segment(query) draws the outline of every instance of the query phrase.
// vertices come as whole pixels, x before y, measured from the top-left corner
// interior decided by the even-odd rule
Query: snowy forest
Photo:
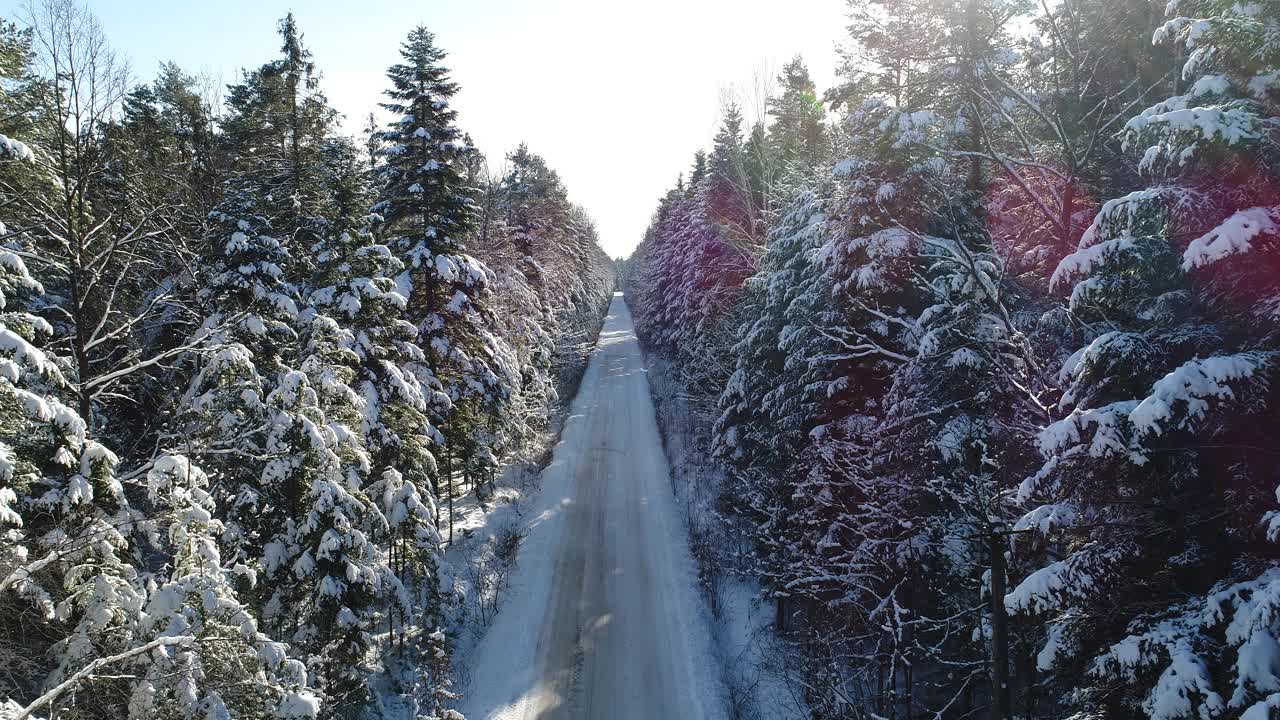
[[[653,219],[630,258],[615,260],[551,163],[524,143],[487,154],[468,133],[444,34],[406,24],[395,64],[364,82],[384,88],[380,108],[346,118],[324,94],[326,59],[306,42],[307,12],[280,14],[272,54],[248,59],[229,84],[171,62],[139,79],[90,6],[77,0],[31,0],[0,22],[0,720],[464,720],[603,717],[708,720],[1280,720],[1280,0],[847,0],[834,81],[820,88],[802,55],[759,76],[757,88],[724,92],[716,125],[664,195],[632,198]],[[554,70],[523,57],[547,86],[544,106],[511,108],[511,124],[541,112],[568,126],[635,112],[681,113],[637,90],[635,107],[562,107]],[[603,186],[632,169],[595,146]],[[663,141],[618,132],[617,144]]]
[[[385,125],[370,114],[367,132],[348,138],[321,88],[323,58],[314,58],[292,13],[278,22],[278,55],[260,58],[223,90],[169,63],[149,82],[136,83],[90,9],[70,0],[36,0],[0,24],[0,551],[0,718],[380,718],[392,702],[409,718],[452,718],[451,646],[472,617],[441,549],[453,544],[455,501],[490,502],[499,467],[538,460],[565,397],[571,396],[614,289],[615,271],[586,212],[571,204],[559,175],[523,145],[491,169],[449,105],[458,88],[431,31],[405,27],[399,61],[383,77]]]
[[[782,640],[769,653],[815,718],[1151,718],[1155,720],[1280,717],[1280,395],[1280,3],[1201,0],[852,0],[835,86],[819,90],[800,57],[782,68],[762,102],[727,101],[719,132],[659,203],[642,245],[620,268],[625,292],[647,355],[678,494],[688,499],[691,543],[714,612],[734,578],[758,581]]]

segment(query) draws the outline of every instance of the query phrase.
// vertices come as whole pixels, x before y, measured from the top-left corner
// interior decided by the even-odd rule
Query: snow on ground
[[[710,457],[708,431],[713,417],[698,414],[715,411],[691,398],[670,362],[656,355],[647,357],[648,376],[668,462],[672,469],[672,484],[700,570],[701,592],[714,611],[712,621],[713,649],[718,659],[732,717],[754,720],[803,720],[811,716],[805,704],[797,667],[787,661],[797,653],[774,633],[775,606],[761,595],[761,589],[744,563],[751,549],[743,544],[747,534],[732,527],[715,509],[725,474],[720,464]]]
[[[470,720],[509,720],[529,718],[606,718],[622,720],[674,717],[713,720],[725,717],[722,677],[711,639],[709,615],[696,589],[697,578],[660,443],[645,370],[626,305],[617,294],[551,463],[542,474],[542,494],[520,525],[527,536],[520,548],[509,594],[489,631],[466,656],[458,690],[465,695],[460,708]]]
[[[718,619],[714,629],[717,649],[722,656],[726,680],[738,711],[737,717],[755,720],[806,720],[810,715],[803,699],[803,687],[798,681],[799,668],[794,665],[795,651],[774,633],[774,606],[762,599],[759,584],[733,576],[720,580],[718,591]]]

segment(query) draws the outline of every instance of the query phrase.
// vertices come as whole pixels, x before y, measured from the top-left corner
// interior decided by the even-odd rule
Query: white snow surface
[[[724,718],[721,670],[712,650],[708,613],[697,592],[694,568],[671,487],[642,359],[628,307],[617,293],[551,463],[543,473],[541,498],[527,516],[527,536],[521,547],[509,597],[491,627],[470,656],[470,686],[457,688],[466,694],[460,708],[469,720],[598,719],[633,720],[677,717],[688,720]]]

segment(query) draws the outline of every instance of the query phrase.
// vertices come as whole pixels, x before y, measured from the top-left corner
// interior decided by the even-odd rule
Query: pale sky
[[[161,60],[173,60],[189,72],[207,72],[227,83],[237,80],[239,68],[253,68],[277,56],[276,21],[292,8],[323,76],[322,86],[333,105],[347,116],[346,129],[356,132],[386,86],[384,70],[399,59],[398,45],[411,27],[424,23],[449,55],[446,62],[462,89],[454,101],[460,123],[498,169],[505,153],[524,140],[562,175],[573,201],[585,207],[597,222],[603,246],[612,256],[625,256],[639,242],[658,198],[688,168],[695,150],[708,146],[718,124],[720,99],[725,91],[738,91],[749,104],[762,76],[774,77],[785,60],[802,53],[821,91],[832,83],[836,44],[844,32],[845,0],[417,0],[314,0],[287,2],[276,0],[89,0],[115,48],[131,58],[137,80],[150,80]],[[9,18],[19,0],[2,0]]]

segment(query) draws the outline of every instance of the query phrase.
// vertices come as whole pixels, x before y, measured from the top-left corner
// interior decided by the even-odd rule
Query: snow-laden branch
[[[205,339],[202,335],[194,340],[183,345],[172,348],[141,361],[94,378],[82,384],[82,389],[96,393],[101,389],[127,376],[142,370],[159,364],[169,359],[199,348],[205,345]]]
[[[91,676],[101,668],[150,652],[158,648],[172,646],[187,647],[195,643],[195,638],[188,635],[160,637],[145,644],[117,654],[96,659],[58,685],[46,692],[29,705],[10,718],[10,720],[27,720],[41,706],[52,705],[53,701],[83,680]]]
[[[872,340],[864,334],[852,328],[843,329],[854,337],[857,343],[851,343],[847,339],[840,337],[813,323],[809,323],[810,327],[827,339],[838,344],[849,352],[846,354],[821,356],[816,359],[830,361],[853,359],[876,355],[903,362],[910,362],[911,358],[886,348]]]

